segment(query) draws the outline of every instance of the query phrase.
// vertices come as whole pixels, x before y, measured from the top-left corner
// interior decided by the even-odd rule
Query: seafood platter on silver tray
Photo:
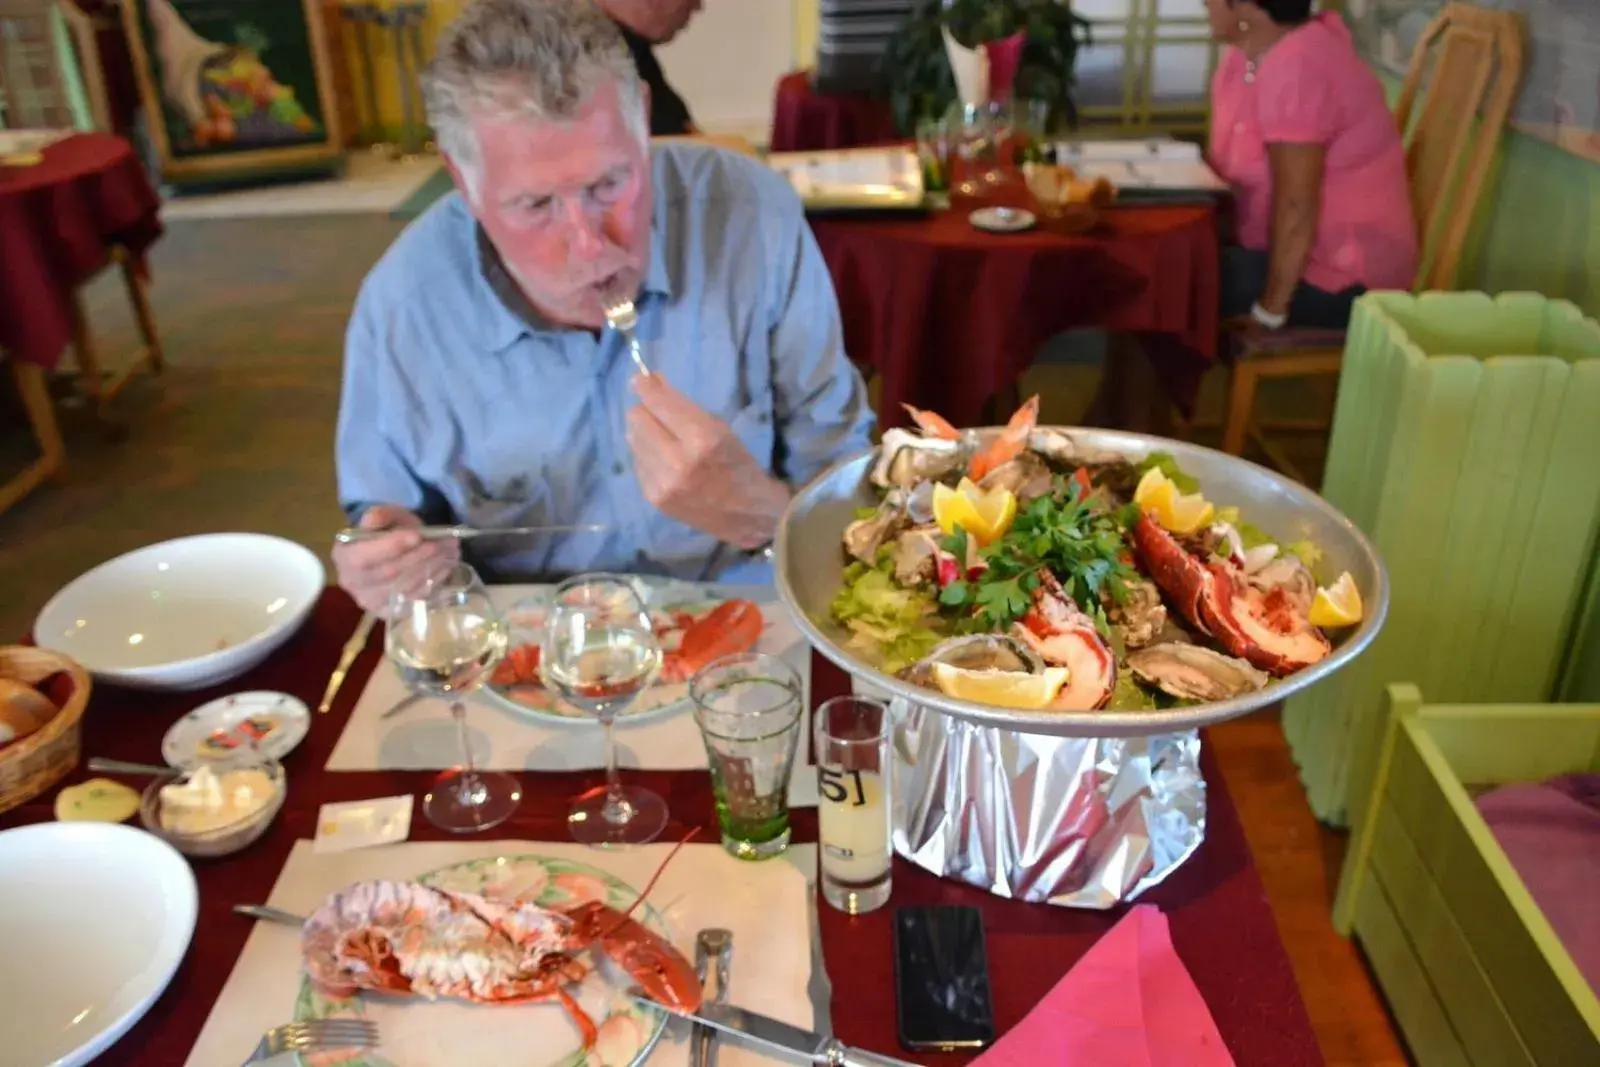
[[[1034,397],[1002,427],[957,429],[935,413],[912,410],[914,427],[888,429],[879,447],[834,466],[795,495],[773,546],[778,593],[813,646],[894,711],[895,848],[921,866],[1009,897],[1105,908],[1161,881],[1203,841],[1205,806],[1198,730],[1273,704],[1346,666],[1372,643],[1387,612],[1388,584],[1383,565],[1364,533],[1315,492],[1248,461],[1191,443],[1120,431],[1039,426]]]

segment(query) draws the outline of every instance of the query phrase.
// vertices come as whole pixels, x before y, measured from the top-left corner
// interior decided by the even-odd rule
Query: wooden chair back
[[[54,0],[0,0],[0,112],[3,116],[0,125],[10,128],[52,127],[67,128],[74,126],[74,116],[63,73],[53,18]]]
[[[113,132],[109,93],[105,81],[98,39],[97,21],[70,0],[56,0],[57,7],[65,21],[71,48],[75,55],[77,72],[81,78],[91,121],[94,129],[103,132]]]
[[[1453,288],[1480,198],[1521,83],[1526,55],[1524,26],[1519,12],[1489,10],[1464,2],[1450,2],[1432,20],[1415,47],[1396,108],[1396,118],[1405,141],[1410,191],[1423,252],[1416,290]]]

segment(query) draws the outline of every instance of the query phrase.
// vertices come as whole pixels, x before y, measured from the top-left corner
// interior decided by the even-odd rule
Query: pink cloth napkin
[[[1019,1024],[976,1060],[971,1067],[1100,1067],[1235,1067],[1206,1006],[1171,942],[1167,918],[1153,905],[1137,905],[1100,940]]]
[[[987,42],[982,45],[988,60],[989,70],[988,101],[1001,101],[1010,96],[1014,80],[1019,67],[1025,42],[1025,32],[1018,32],[1008,37]]]

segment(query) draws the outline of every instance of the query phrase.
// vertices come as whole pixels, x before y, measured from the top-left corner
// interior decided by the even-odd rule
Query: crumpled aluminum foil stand
[[[1206,801],[1198,731],[1143,738],[1069,738],[1025,734],[969,723],[896,698],[890,702],[893,719],[893,841],[896,852],[932,873],[981,888],[1000,896],[1071,907],[1103,910],[1134,899],[1178,868],[1204,840]]]

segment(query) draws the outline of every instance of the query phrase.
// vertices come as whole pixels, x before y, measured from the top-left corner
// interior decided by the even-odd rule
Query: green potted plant
[[[920,121],[941,119],[956,100],[956,89],[941,30],[947,26],[956,41],[967,48],[1022,32],[1027,36],[1013,86],[1015,98],[1045,100],[1051,105],[1051,120],[1075,124],[1078,114],[1073,96],[1075,62],[1079,49],[1091,44],[1090,23],[1071,9],[1068,0],[921,0],[884,54],[884,76],[895,121],[902,135],[911,136]]]

